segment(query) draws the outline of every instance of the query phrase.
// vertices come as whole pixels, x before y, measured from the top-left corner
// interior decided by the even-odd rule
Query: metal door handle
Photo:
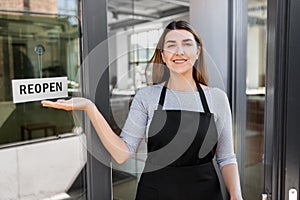
[[[267,196],[269,195],[265,194],[262,194],[262,200],[267,200]]]
[[[288,200],[297,200],[297,190],[294,188],[293,188],[289,190]]]

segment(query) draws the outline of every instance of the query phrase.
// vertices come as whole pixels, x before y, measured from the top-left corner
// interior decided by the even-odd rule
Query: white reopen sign
[[[12,80],[13,98],[13,102],[16,103],[26,102],[33,101],[48,99],[67,97],[68,95],[68,88],[67,77],[56,77],[54,78],[46,78],[24,79],[18,79]]]

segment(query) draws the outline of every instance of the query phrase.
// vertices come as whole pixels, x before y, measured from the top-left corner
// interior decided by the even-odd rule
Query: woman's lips
[[[187,59],[176,59],[172,61],[177,64],[181,64],[187,61]]]

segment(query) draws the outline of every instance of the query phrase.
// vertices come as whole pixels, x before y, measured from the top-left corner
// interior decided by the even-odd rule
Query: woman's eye
[[[171,48],[176,46],[172,44],[173,45],[167,45],[167,48]]]
[[[186,43],[183,45],[188,46],[192,46],[194,44],[190,43]]]

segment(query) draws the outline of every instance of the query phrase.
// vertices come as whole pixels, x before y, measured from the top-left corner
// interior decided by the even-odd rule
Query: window
[[[158,30],[144,31],[146,32],[135,33],[130,36],[130,54],[129,67],[130,71],[129,75],[133,78],[133,87],[135,90],[150,83],[151,81],[148,77],[146,73],[146,69],[147,63],[151,58],[152,57],[156,47],[157,42],[162,32],[162,30],[156,29]]]
[[[0,119],[0,145],[4,145],[47,137],[57,137],[66,133],[71,133],[76,125],[73,119],[72,113],[65,111],[43,108],[38,100],[36,101],[13,104],[12,83],[12,79],[27,79],[36,78],[59,77],[65,76],[68,77],[68,96],[78,95],[79,91],[79,52],[78,25],[73,22],[78,21],[72,17],[67,16],[43,15],[38,15],[8,12],[2,12],[0,15],[0,110],[1,114]],[[38,53],[37,48],[43,51]]]

